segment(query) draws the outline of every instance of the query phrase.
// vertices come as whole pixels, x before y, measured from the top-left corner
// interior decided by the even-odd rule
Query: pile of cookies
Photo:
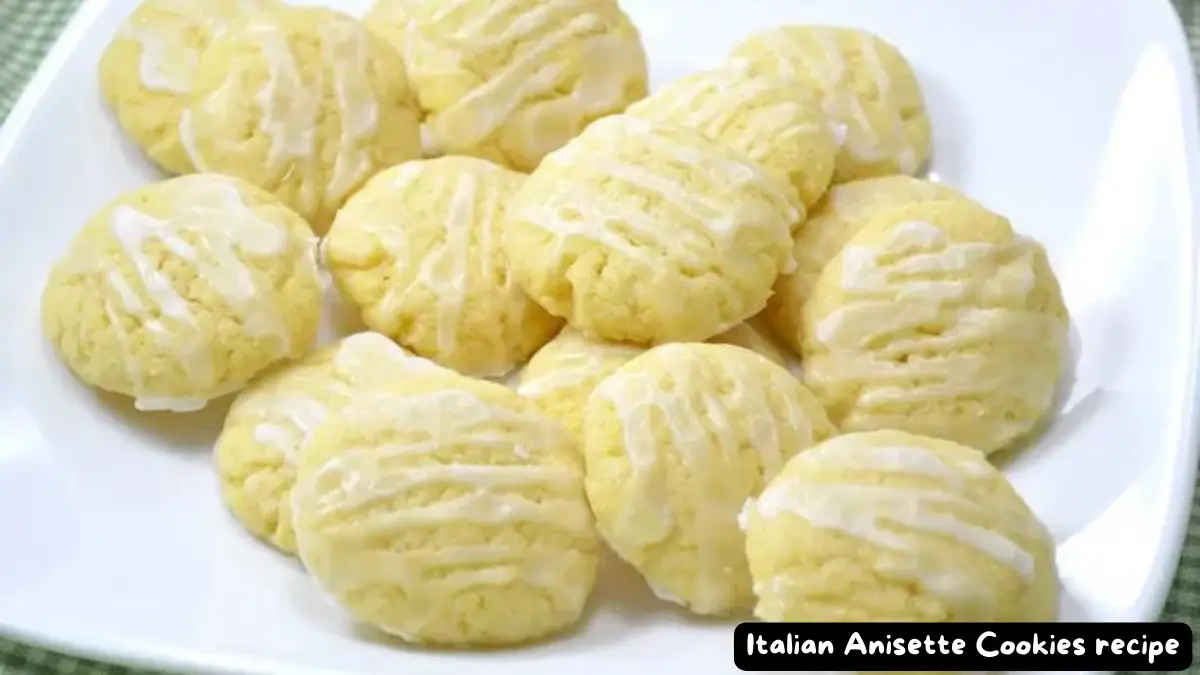
[[[853,28],[789,25],[751,35],[719,66],[646,93],[646,60],[638,32],[614,0],[380,0],[361,21],[330,10],[263,0],[145,0],[113,40],[100,65],[102,88],[121,129],[172,177],[119,196],[87,222],[50,274],[43,296],[43,330],[63,361],[88,385],[129,397],[137,409],[187,413],[237,393],[214,447],[222,494],[232,513],[254,535],[298,559],[353,618],[410,642],[465,647],[523,643],[558,633],[579,622],[592,593],[602,544],[636,569],[657,596],[696,614],[796,621],[1046,621],[1058,613],[1054,545],[1043,526],[986,456],[1029,440],[1051,409],[1064,363],[1068,315],[1044,249],[987,208],[946,186],[917,178],[931,153],[931,130],[917,79],[899,51],[877,36]],[[329,281],[368,329],[315,345]]]

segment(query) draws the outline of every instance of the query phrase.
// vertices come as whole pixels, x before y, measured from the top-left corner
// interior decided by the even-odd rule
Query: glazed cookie
[[[210,400],[242,388],[252,377],[275,363],[304,355],[314,340],[320,313],[321,287],[316,268],[316,240],[303,220],[268,194],[238,179],[214,174],[193,174],[145,186],[117,198],[89,220],[53,267],[42,295],[43,332],[72,371],[88,385],[134,398],[137,409],[185,412],[201,409]]]
[[[563,145],[596,119],[622,110],[630,103],[645,96],[647,88],[646,58],[637,30],[613,0],[378,0],[363,21],[404,53],[404,61],[426,119],[425,129],[431,152],[477,156],[523,171],[533,170],[547,153]]]
[[[623,365],[645,352],[645,348],[628,344],[607,342],[591,339],[574,329],[566,327],[531,358],[519,375],[516,389],[519,394],[531,399],[546,412],[560,421],[581,445],[582,439],[583,416],[587,400],[596,386]],[[781,365],[787,365],[784,357],[772,343],[750,324],[744,324],[712,338],[708,342],[728,344],[752,350]]]
[[[822,270],[867,221],[890,208],[927,201],[968,199],[951,188],[924,180],[902,175],[895,175],[858,181],[832,186],[798,229],[794,239],[793,255],[797,267],[792,273],[781,275],[776,281],[773,293],[762,316],[776,337],[797,352],[801,349],[802,308]]]
[[[787,366],[787,360],[775,344],[756,327],[754,322],[747,322],[716,336],[706,341],[715,344],[726,344],[751,350],[782,366]]]
[[[545,308],[594,338],[642,344],[704,340],[741,323],[764,307],[778,273],[791,269],[792,225],[803,216],[804,208],[787,182],[745,155],[682,126],[618,115],[597,121],[570,143],[548,156],[527,181],[512,208],[503,243],[518,282]]]
[[[778,27],[755,34],[736,47],[731,54],[731,62],[750,68],[754,72],[796,80],[817,90],[839,147],[833,181],[837,183],[897,173],[916,174],[928,160],[931,151],[932,133],[920,85],[910,65],[896,48],[875,35],[863,30],[843,27],[790,25]]]
[[[517,393],[533,401],[545,412],[559,421],[575,439],[578,445],[582,446],[583,415],[587,400],[596,386],[619,368],[643,353],[645,349],[639,346],[595,340],[568,326],[537,352],[533,356],[519,374],[516,389]]]
[[[368,331],[344,338],[336,344],[317,351],[300,362],[281,365],[257,379],[238,395],[230,410],[214,450],[223,499],[233,514],[249,532],[287,553],[295,553],[295,541],[290,510],[290,496],[295,478],[295,463],[314,431],[326,417],[348,403],[357,391],[438,369],[432,362],[411,355],[384,336]]]
[[[534,303],[514,281],[500,246],[501,223],[510,202],[526,179],[524,175],[469,156],[407,162],[378,174],[341,209],[322,245],[323,259],[343,295],[361,309],[366,325],[399,341],[418,354],[468,375],[484,377],[505,375],[553,336],[563,323]]]
[[[181,122],[181,136],[193,164],[200,169],[238,176],[273,193],[310,221],[315,231],[322,235],[343,202],[378,170],[420,156],[419,116],[403,68],[397,67],[398,56],[388,45],[348,15],[318,7],[288,7],[243,17],[214,39],[196,66],[191,103]]]
[[[730,64],[720,68],[687,76],[659,90],[647,98],[630,106],[626,113],[643,118],[678,123],[701,132],[713,140],[728,144],[788,178],[807,207],[813,205],[825,191],[832,178],[838,149],[819,101],[809,90],[796,86],[792,80],[766,75],[757,75],[737,64]]]
[[[585,418],[585,487],[601,534],[615,552],[639,571],[657,596],[703,615],[727,615],[749,606],[753,600],[738,515],[746,498],[757,494],[792,455],[828,437],[834,431],[819,403],[787,370],[750,351],[726,345],[674,344],[657,347],[624,365],[597,387],[588,402]]]
[[[955,441],[987,453],[1003,448],[1032,429],[1051,406],[1064,361],[1068,321],[1059,286],[1040,244],[1015,234],[1006,220],[969,201],[921,202],[891,210],[869,221],[823,270],[803,311],[803,361],[806,381],[843,432],[895,429]]]
[[[279,0],[143,0],[127,19],[108,46],[100,59],[99,76],[102,94],[113,111],[122,130],[160,167],[173,174],[190,173],[193,167],[180,140],[179,123],[188,102],[196,63],[214,35],[224,29],[229,22],[248,13],[280,7]]]
[[[299,556],[313,577],[355,618],[410,642],[456,646],[495,646],[530,641],[561,631],[577,622],[595,581],[598,544],[583,489],[580,456],[565,431],[532,404],[501,385],[471,379],[444,371],[414,376],[363,394],[320,426],[299,460],[293,507]]]
[[[1008,481],[974,449],[949,442],[890,430],[837,436],[794,457],[757,498],[747,503],[740,520],[746,531],[746,552],[758,602],[754,615],[767,622],[1050,622],[1056,620],[1058,595],[1053,540]]]

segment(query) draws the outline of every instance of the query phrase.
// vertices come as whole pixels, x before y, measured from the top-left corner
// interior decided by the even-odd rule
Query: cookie
[[[324,233],[341,204],[377,171],[420,155],[419,114],[398,55],[382,40],[349,16],[326,8],[294,6],[253,14],[233,23],[213,40],[196,65],[191,102],[181,121],[182,139],[193,165],[202,170],[235,175],[269,191],[307,219],[319,235]]]
[[[750,351],[726,345],[674,344],[657,347],[625,364],[596,388],[588,401],[585,419],[585,487],[602,536],[616,553],[639,571],[657,596],[705,616],[734,614],[752,604],[751,581],[737,519],[745,499],[758,493],[790,457],[834,433],[819,403],[803,385],[783,368]]]
[[[534,401],[547,413],[556,419],[582,444],[583,415],[588,398],[598,384],[622,366],[646,351],[643,347],[620,343],[605,342],[591,339],[573,328],[566,327],[535,354],[521,371],[516,386],[517,393]],[[749,349],[781,365],[786,365],[785,358],[770,340],[749,324],[743,324],[710,339],[709,343],[722,343]]]
[[[582,486],[582,469],[578,453],[565,431],[532,404],[501,385],[471,379],[444,371],[411,377],[361,395],[319,427],[299,461],[292,504],[300,559],[315,579],[356,619],[411,642],[461,647],[514,644],[544,637],[573,625],[579,619],[595,580],[598,544]]]
[[[536,403],[544,412],[558,420],[575,439],[578,445],[582,446],[583,413],[589,396],[598,384],[622,366],[646,351],[643,347],[621,343],[606,342],[592,339],[572,328],[566,327],[535,354],[521,371],[517,381],[516,392]]]
[[[821,201],[811,210],[807,218],[797,229],[794,240],[793,255],[796,262],[795,270],[778,278],[762,318],[777,338],[794,350],[800,351],[802,340],[802,310],[820,273],[855,233],[873,217],[891,208],[926,201],[968,199],[947,186],[903,175],[896,175],[851,182],[832,186]]]
[[[629,107],[627,114],[649,119],[677,123],[699,131],[709,138],[736,148],[762,164],[786,176],[807,208],[815,204],[829,185],[832,178],[838,149],[818,98],[810,91],[785,78],[757,74],[735,63],[723,67],[683,77]]]
[[[303,220],[264,191],[235,178],[212,174],[192,174],[144,186],[114,199],[87,222],[52,269],[42,295],[42,329],[60,357],[82,381],[97,388],[133,398],[138,410],[194,411],[204,407],[208,401],[242,388],[250,379],[273,364],[304,355],[314,340],[320,313],[321,287],[316,264],[316,239]]]
[[[378,174],[340,210],[322,245],[323,259],[342,294],[360,309],[366,326],[391,337],[420,355],[468,375],[483,377],[502,376],[524,361],[555,334],[563,323],[535,303],[516,285],[501,247],[502,225],[508,206],[526,179],[524,175],[472,157],[448,157],[408,162]]]
[[[791,79],[817,91],[839,147],[833,180],[837,183],[899,173],[911,175],[918,173],[928,161],[932,146],[932,131],[920,85],[910,65],[897,48],[870,32],[855,28],[828,26],[786,25],[756,33],[737,46],[731,53],[731,61],[754,72]]]
[[[755,617],[770,622],[1051,622],[1057,619],[1058,592],[1052,538],[1007,480],[974,449],[950,442],[893,431],[876,431],[837,436],[794,457],[757,498],[747,503],[740,520],[746,531],[746,552],[757,598]]]
[[[574,140],[548,156],[526,182],[512,207],[503,243],[517,281],[544,308],[595,339],[642,344],[705,340],[741,323],[764,307],[777,275],[791,265],[792,225],[803,217],[804,209],[791,185],[744,154],[681,126],[617,114],[596,122]]]
[[[706,341],[713,344],[726,344],[739,347],[753,351],[779,365],[787,367],[788,363],[784,355],[769,337],[768,337],[756,326],[756,322],[747,322],[737,326]]]
[[[974,203],[955,200],[921,202],[887,211],[864,226],[823,270],[803,311],[803,360],[805,380],[843,432],[894,429],[954,441],[988,453],[1003,448],[1032,430],[1050,408],[1064,364],[1069,322],[1060,289],[1042,245],[1015,233],[1007,220]]]
[[[223,30],[229,22],[248,13],[280,7],[278,0],[143,0],[125,21],[101,56],[98,69],[101,92],[124,133],[164,170],[173,174],[190,173],[193,167],[180,140],[179,123],[189,101],[196,64],[213,36]]]
[[[213,450],[223,499],[235,518],[252,534],[286,553],[295,553],[295,540],[290,510],[290,498],[295,479],[295,464],[315,430],[328,416],[352,400],[356,392],[438,368],[432,362],[411,355],[382,334],[365,331],[342,339],[336,344],[319,350],[300,361],[277,366],[239,393],[231,407]]]
[[[431,152],[479,157],[522,171],[532,171],[546,154],[562,146],[596,119],[622,110],[630,103],[645,96],[647,89],[646,59],[638,31],[613,0],[378,0],[364,18],[365,23],[400,50],[425,117],[425,128]]]

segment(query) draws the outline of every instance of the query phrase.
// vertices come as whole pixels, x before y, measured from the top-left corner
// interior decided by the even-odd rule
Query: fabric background
[[[0,123],[4,119],[43,57],[79,4],[81,0],[0,0]],[[0,639],[0,675],[142,675],[149,672],[83,660]],[[1194,501],[1188,528],[1188,533],[1178,572],[1162,617],[1162,621],[1180,621],[1196,627],[1200,622],[1200,501]],[[1173,0],[1183,20],[1194,57],[1200,57],[1200,0]],[[1200,675],[1200,660],[1189,672],[1193,675]],[[1200,639],[1193,648],[1200,647]]]

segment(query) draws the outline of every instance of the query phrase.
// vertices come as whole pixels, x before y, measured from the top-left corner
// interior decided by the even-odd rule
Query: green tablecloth
[[[0,0],[0,122],[16,101],[27,79],[33,74],[45,53],[79,4],[81,0]],[[130,675],[141,672],[118,666],[81,660],[0,639],[0,675]],[[1182,560],[1162,617],[1163,621],[1182,621],[1200,628],[1200,499],[1193,504]],[[1174,0],[1186,27],[1193,54],[1200,59],[1200,0]],[[1195,675],[1200,675],[1200,662],[1189,671]]]

